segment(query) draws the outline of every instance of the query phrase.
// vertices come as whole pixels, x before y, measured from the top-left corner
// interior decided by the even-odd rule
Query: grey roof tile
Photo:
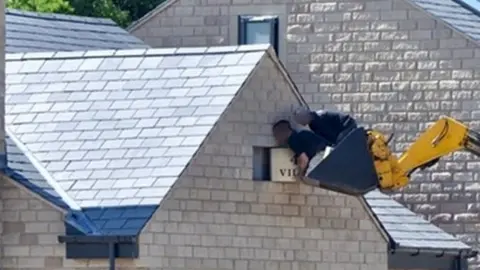
[[[130,34],[112,21],[107,19],[43,13],[29,12],[11,9],[6,9],[6,53],[29,52],[22,56],[30,59],[51,58],[53,53],[50,51],[77,51],[69,53],[56,53],[55,57],[82,56],[86,53],[79,50],[109,49],[148,48],[149,46],[145,44],[139,39]],[[129,50],[129,55],[135,52],[142,54],[146,49],[139,49],[135,50]],[[99,54],[104,56],[105,52],[98,53],[95,51],[87,53],[91,55]],[[75,68],[80,68],[77,66],[69,66],[68,69]],[[32,65],[27,69],[38,68]],[[120,56],[122,51],[118,51]],[[49,63],[55,65],[59,63]],[[54,68],[50,65],[49,69]]]
[[[73,209],[77,210],[80,208],[76,204],[55,181],[52,176],[48,173],[42,165],[38,163],[25,146],[10,130],[7,130],[5,143],[8,157],[7,162],[7,167],[5,174],[11,178],[14,181],[35,193],[47,201],[60,208],[67,210]],[[53,156],[46,155],[43,159],[47,160]],[[55,152],[50,152],[50,154],[55,154]]]
[[[464,1],[462,0],[455,1],[451,0],[409,0],[432,15],[437,18],[438,18],[460,32],[468,36],[474,40],[480,41],[480,16],[474,13],[467,8],[456,2]]]
[[[116,199],[108,200],[113,197],[110,194],[98,193],[100,197],[105,197],[104,202],[110,202],[110,204],[118,203],[115,207],[104,208],[98,207],[90,207],[84,210],[86,217],[87,215],[98,229],[100,231],[106,234],[119,235],[135,235],[140,231],[156,210],[157,205],[138,206],[122,206],[122,201],[130,202],[137,205],[140,200],[133,200],[128,198],[134,190],[129,190],[128,192],[122,193],[115,193],[116,197],[127,198],[123,200],[114,200]],[[98,201],[93,200],[91,204],[98,204]]]
[[[58,177],[57,181],[80,206],[104,206],[116,203],[145,203],[158,202],[182,171],[218,118],[244,82],[239,79],[231,81],[229,86],[222,85],[227,76],[223,77],[212,86],[205,83],[218,77],[219,72],[248,74],[254,67],[254,58],[259,60],[265,51],[253,51],[237,52],[232,47],[224,52],[200,53],[207,49],[191,50],[180,50],[182,54],[168,54],[173,50],[140,50],[115,53],[97,54],[91,58],[83,56],[79,57],[74,53],[63,53],[61,61],[56,58],[9,60],[6,68],[14,67],[7,77],[7,105],[13,109],[8,111],[8,123],[50,173]],[[146,73],[162,75],[162,79],[139,79]],[[215,65],[222,64],[220,69],[200,67],[215,59]],[[43,63],[24,68],[23,62],[40,61]],[[238,64],[243,59],[251,59],[243,64]],[[10,78],[25,76],[19,81]],[[28,75],[38,79],[25,80]],[[48,83],[37,83],[41,79]],[[48,65],[48,71],[41,71]],[[93,55],[84,52],[80,55]],[[156,56],[155,51],[162,53]],[[158,188],[160,182],[163,188]]]
[[[364,197],[367,203],[372,210],[378,220],[395,243],[401,248],[415,248],[434,249],[439,248],[444,249],[463,250],[469,250],[470,247],[451,235],[429,222],[423,219],[400,204],[388,196],[377,190],[367,193]]]

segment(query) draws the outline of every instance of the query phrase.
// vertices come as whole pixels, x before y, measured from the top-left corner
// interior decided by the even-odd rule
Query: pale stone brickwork
[[[280,18],[280,56],[306,100],[316,109],[324,107],[334,107],[353,113],[363,123],[395,134],[395,147],[397,151],[403,150],[429,122],[437,120],[440,115],[445,114],[467,122],[474,128],[480,128],[478,103],[480,83],[480,48],[462,36],[404,0],[354,1],[330,1],[216,0],[180,0],[131,32],[155,47],[227,44],[236,44],[236,23],[238,14],[251,15],[278,14]],[[429,170],[415,174],[410,185],[398,198],[445,230],[458,236],[469,244],[478,245],[480,220],[479,209],[479,174],[480,162],[469,154],[456,153]],[[282,20],[287,20],[286,26],[282,26]]]
[[[0,240],[0,269],[5,270],[15,270],[13,269],[32,270],[42,269],[47,270],[67,270],[84,269],[103,270],[108,269],[108,260],[69,260],[65,259],[65,246],[57,242],[57,237],[64,234],[65,230],[63,219],[63,213],[50,205],[35,197],[29,192],[22,189],[15,185],[8,179],[0,177],[0,226],[3,230]],[[118,259],[117,264],[122,267],[117,267],[118,270],[144,270],[147,268],[133,267],[135,262],[131,260],[122,260]]]
[[[5,0],[0,0],[0,155],[5,155],[5,146],[4,141],[5,133],[4,128],[5,102],[5,10],[4,12],[5,6]]]
[[[277,111],[299,103],[270,61],[263,63],[246,87],[233,102],[190,165],[184,177],[177,183],[166,201],[147,226],[141,238],[142,246],[147,245],[144,250],[161,269],[225,269],[244,270],[277,269],[286,270],[295,269],[338,270],[342,269],[387,270],[387,243],[358,199],[325,191],[302,184],[284,184],[252,181],[252,146],[266,146],[273,145],[270,128]]]
[[[51,206],[46,204],[25,191],[15,186],[7,178],[0,178],[1,182],[0,187],[0,215],[1,227],[3,228],[1,240],[0,267],[2,270],[19,269],[62,269],[64,253],[64,247],[57,243],[57,235],[62,234],[64,230],[64,225],[62,221],[62,213]]]
[[[3,176],[0,180],[0,226],[3,230],[0,240],[0,269],[5,270],[12,270],[16,269],[29,270],[39,269],[52,270],[65,270],[84,269],[105,270],[108,266],[108,260],[95,260],[91,261],[81,260],[69,260],[65,259],[65,246],[57,242],[57,236],[65,234],[65,229],[63,221],[63,213],[49,204],[34,196],[29,192],[20,187],[15,185],[8,179]],[[131,261],[124,262],[119,261],[120,264],[131,265]],[[120,270],[125,270],[129,268],[117,268]],[[129,269],[141,270],[141,268],[131,268]]]
[[[5,152],[4,135],[4,121],[5,111],[4,107],[5,93],[5,9],[5,5],[4,0],[0,0],[0,155]],[[4,230],[4,220],[0,215],[0,236],[3,236]],[[0,247],[0,267],[2,264],[1,260],[3,259],[4,250],[3,243]],[[0,213],[4,214],[3,213],[5,203],[0,199]],[[0,198],[3,198],[1,195]],[[0,187],[2,186],[0,183]]]

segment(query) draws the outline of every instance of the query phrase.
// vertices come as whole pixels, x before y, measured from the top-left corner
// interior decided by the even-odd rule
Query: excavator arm
[[[375,131],[368,131],[368,139],[379,181],[379,187],[382,189],[397,189],[406,186],[409,182],[410,175],[419,169],[424,169],[432,166],[442,157],[454,152],[465,150],[480,157],[480,134],[471,130],[464,124],[450,117],[443,117],[424,131],[407,149],[398,159],[391,151],[388,146],[388,142],[383,135]]]
[[[325,158],[311,169],[304,178],[305,183],[314,184],[324,188],[352,195],[361,195],[377,188],[384,190],[395,190],[408,185],[410,176],[417,170],[433,166],[442,157],[457,151],[465,150],[480,157],[480,133],[471,130],[464,124],[452,118],[444,116],[428,128],[408,147],[404,153],[398,156],[391,151],[389,144],[390,139],[379,131],[360,128],[352,132]]]

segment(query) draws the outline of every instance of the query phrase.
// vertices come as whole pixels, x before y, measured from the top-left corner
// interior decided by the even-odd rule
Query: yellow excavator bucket
[[[315,182],[321,187],[330,190],[351,195],[362,195],[378,187],[379,182],[372,155],[368,146],[367,133],[365,129],[360,127],[353,131],[348,135],[321,161],[313,168],[308,172],[306,176]]]

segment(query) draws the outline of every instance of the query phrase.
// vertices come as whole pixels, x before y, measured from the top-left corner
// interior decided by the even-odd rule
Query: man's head
[[[305,125],[303,126],[310,124],[311,120],[311,114],[310,110],[304,107],[300,107],[294,111],[294,117],[295,121],[301,125]]]
[[[282,145],[286,143],[293,130],[289,121],[287,120],[280,120],[275,123],[274,124],[272,128],[273,134],[276,140],[279,145]]]

